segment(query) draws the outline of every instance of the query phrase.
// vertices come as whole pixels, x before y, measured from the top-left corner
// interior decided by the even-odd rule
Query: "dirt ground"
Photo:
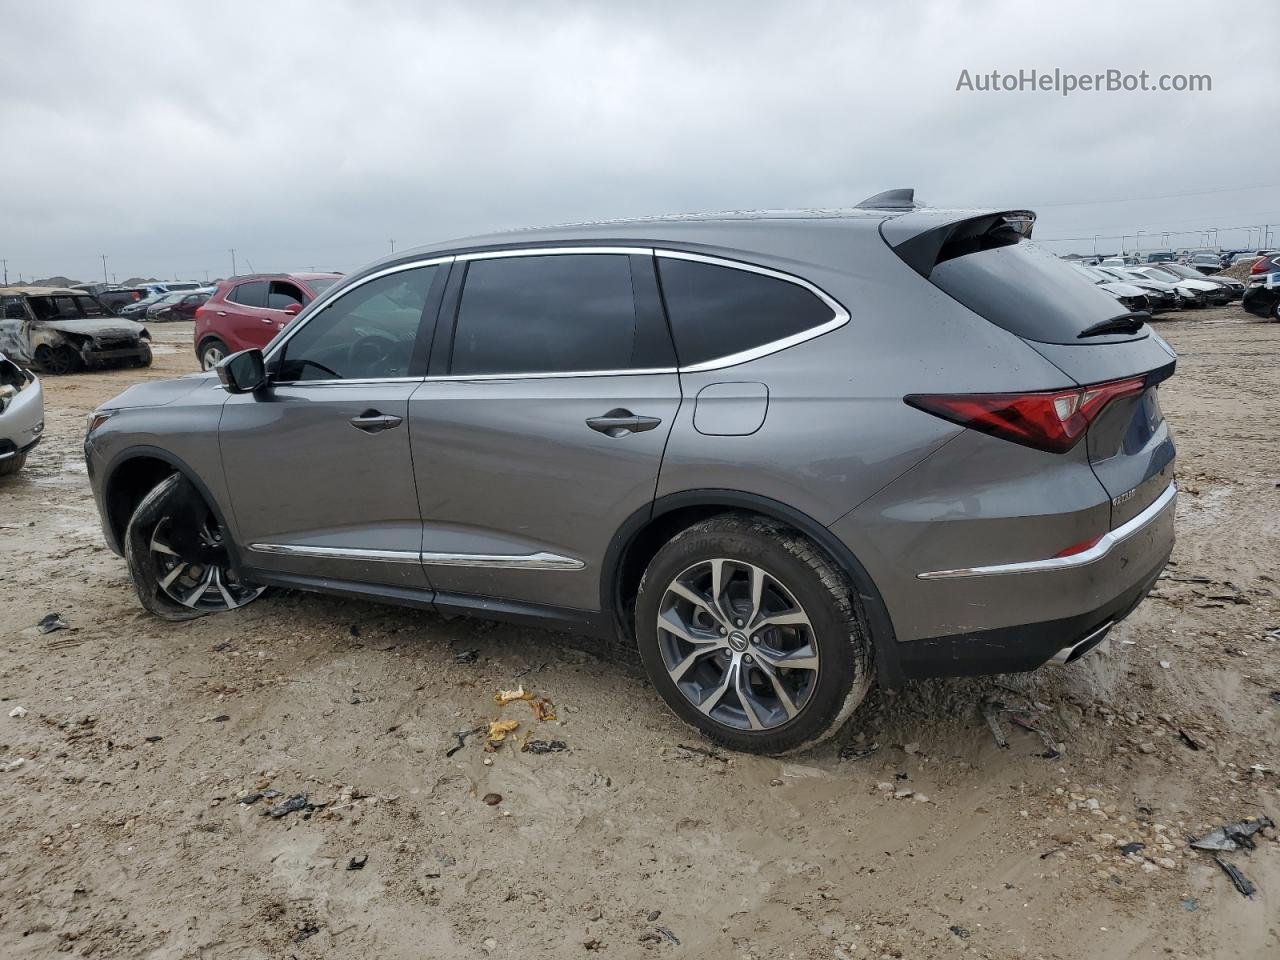
[[[1074,665],[1017,677],[915,684],[893,699],[874,693],[833,744],[783,761],[714,752],[672,717],[630,667],[592,654],[590,644],[534,630],[283,591],[240,611],[174,626],[142,614],[121,560],[104,548],[80,450],[86,413],[141,376],[164,377],[194,369],[189,325],[159,325],[155,367],[45,379],[48,436],[19,477],[0,484],[0,956],[188,958],[572,957],[596,950],[613,957],[984,958],[1280,957],[1280,846],[1273,831],[1253,850],[1224,854],[1259,888],[1251,900],[1239,894],[1209,854],[1190,851],[1185,837],[1226,822],[1280,811],[1280,330],[1233,307],[1185,314],[1158,325],[1182,357],[1161,398],[1180,445],[1179,542],[1165,581],[1099,652]],[[1039,737],[1008,722],[1009,749],[998,749],[980,711],[985,696],[1028,705],[1064,751],[1050,760]],[[501,715],[521,723],[503,747],[487,754],[478,735],[449,756],[455,735]],[[556,719],[537,720],[527,701],[495,706],[495,691],[519,685],[553,701]],[[520,752],[525,735],[567,743],[565,752]],[[275,818],[265,811],[296,793],[315,806]],[[36,621],[58,611],[71,628],[42,635]]]

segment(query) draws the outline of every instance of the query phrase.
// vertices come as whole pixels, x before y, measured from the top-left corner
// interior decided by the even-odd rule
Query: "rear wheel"
[[[807,748],[833,734],[863,699],[874,676],[869,635],[853,589],[837,568],[808,540],[789,528],[761,517],[730,515],[705,520],[676,536],[656,554],[641,582],[636,610],[636,632],[642,660],[655,687],[678,716],[713,741],[747,752],[779,754]]]
[[[178,621],[245,606],[262,594],[266,588],[241,581],[232,570],[223,531],[205,502],[187,479],[176,472],[157,485],[138,505],[128,523],[125,536],[125,556],[139,598],[146,610],[165,619]]]
[[[210,338],[202,343],[199,349],[199,358],[202,370],[211,370],[229,354],[229,349],[225,343],[215,338]]]

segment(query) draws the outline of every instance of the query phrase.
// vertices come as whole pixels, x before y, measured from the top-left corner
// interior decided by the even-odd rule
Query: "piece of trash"
[[[722,754],[712,749],[698,746],[694,746],[682,744],[677,744],[678,749],[691,753],[702,755],[714,760],[727,763],[729,759]]]
[[[368,854],[359,854],[350,858],[346,867],[346,871],[355,871],[362,870],[366,865],[368,858]]]
[[[1256,890],[1256,886],[1240,871],[1233,865],[1222,859],[1219,855],[1215,854],[1213,859],[1231,880],[1236,889],[1244,896],[1251,899]]]
[[[486,794],[481,798],[483,803],[490,806],[496,806],[501,803],[503,798],[501,794],[491,792]]]
[[[853,744],[849,744],[840,749],[838,756],[840,760],[847,761],[858,761],[866,759],[875,754],[880,748],[879,743],[873,743],[868,746],[860,747]]]
[[[995,700],[985,700],[983,706],[983,714],[991,731],[997,747],[1001,749],[1008,749],[1009,745],[1007,738],[1000,723],[998,714],[1001,705]]]
[[[29,711],[23,706],[19,705],[14,707],[7,715],[11,718],[21,718],[26,716]]]
[[[299,929],[293,938],[293,943],[301,943],[320,932],[319,927],[312,925],[308,925]]]
[[[1159,661],[1159,666],[1163,669],[1170,669],[1171,665],[1170,661]]]
[[[483,725],[469,730],[458,731],[453,734],[457,741],[455,745],[447,749],[445,753],[445,757],[451,757],[464,747],[468,737],[484,732],[485,728]]]
[[[1212,851],[1231,851],[1242,849],[1253,850],[1256,845],[1252,838],[1258,832],[1275,825],[1269,818],[1265,816],[1256,819],[1236,822],[1224,825],[1199,838],[1190,838],[1190,846],[1197,849]]]
[[[1059,745],[1049,733],[1026,718],[1025,714],[1031,714],[1043,712],[1033,707],[1013,707],[993,698],[984,698],[982,711],[998,747],[1006,750],[1009,746],[1008,738],[1000,721],[1001,715],[1008,715],[1010,722],[1022,729],[1036,734],[1045,746],[1045,752],[1040,755],[1043,759],[1058,759],[1062,754]]]
[[[222,714],[213,717],[211,722],[227,722],[231,719],[229,715]]]
[[[558,740],[530,740],[526,738],[525,742],[521,745],[521,752],[528,752],[536,754],[544,754],[554,752],[560,752],[568,749],[567,745],[564,741]]]
[[[265,813],[274,819],[279,819],[308,807],[307,794],[301,793],[289,797],[280,803],[268,809]]]
[[[453,656],[454,663],[466,665],[475,664],[478,660],[478,651],[473,649],[461,651]]]
[[[680,945],[681,942],[678,938],[669,928],[662,926],[655,926],[656,931],[668,940],[675,945]]]
[[[215,645],[211,648],[213,652],[225,652],[231,649],[232,645],[230,641],[224,641]]]
[[[1146,843],[1136,841],[1123,844],[1119,848],[1121,853],[1126,856],[1133,854],[1146,848]]]
[[[237,799],[236,803],[247,806],[255,803],[262,799],[263,799],[264,794],[260,792],[253,792]]]
[[[151,735],[144,737],[144,741],[148,743],[154,743],[159,742],[164,738],[159,735]]]
[[[26,763],[26,758],[18,757],[10,761],[0,765],[0,772],[11,772],[20,768]]]
[[[501,706],[516,700],[532,700],[535,695],[531,692],[525,691],[522,685],[513,690],[499,690],[494,698],[494,702]]]
[[[1044,860],[1053,855],[1064,850],[1069,849],[1064,845],[1055,847],[1039,855],[1039,859]]]
[[[1270,693],[1270,697],[1273,702],[1280,703],[1280,691],[1273,691]]]
[[[42,634],[47,634],[58,630],[69,629],[69,623],[63,619],[59,613],[53,612],[43,617],[37,624]]]
[[[352,705],[371,702],[371,698],[357,689],[353,687],[348,702]]]
[[[646,917],[646,921],[651,923],[655,921],[659,918],[661,914],[661,910],[651,910]]]
[[[958,925],[952,925],[947,929],[961,939],[968,939],[971,935],[970,931],[963,927]]]
[[[1186,746],[1195,751],[1199,751],[1204,748],[1204,744],[1190,735],[1186,730],[1179,728],[1178,733],[1180,739]]]
[[[1199,899],[1192,897],[1186,897],[1181,902],[1182,910],[1189,912],[1195,911],[1199,906]]]
[[[554,710],[554,704],[547,697],[542,697],[530,702],[531,709],[536,720],[541,721],[552,721],[557,719]]]
[[[521,723],[517,720],[494,720],[489,722],[487,739],[489,743],[500,743],[506,739],[507,734],[518,728]]]

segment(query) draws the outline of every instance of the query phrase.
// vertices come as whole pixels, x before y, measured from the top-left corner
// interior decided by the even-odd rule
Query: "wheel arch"
[[[728,489],[700,489],[672,493],[656,499],[651,506],[635,512],[620,528],[609,545],[602,567],[601,596],[603,609],[609,613],[620,635],[632,641],[632,612],[639,580],[657,550],[680,530],[709,517],[728,512],[751,512],[788,524],[812,540],[851,581],[862,603],[875,652],[876,665],[881,685],[890,689],[901,686],[903,678],[897,655],[896,640],[888,610],[873,579],[851,550],[822,524],[795,508],[760,495]]]
[[[124,533],[130,518],[139,503],[161,480],[175,472],[183,475],[207,504],[224,531],[232,530],[220,503],[200,477],[186,462],[168,450],[150,445],[135,445],[120,451],[112,460],[104,472],[102,502],[110,548],[119,554],[123,551]],[[226,544],[234,571],[241,570],[241,558],[234,538],[227,535]]]

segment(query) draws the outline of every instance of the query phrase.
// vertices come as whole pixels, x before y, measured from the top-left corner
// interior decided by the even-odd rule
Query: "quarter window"
[[[809,290],[793,282],[737,268],[663,256],[657,258],[662,290],[680,364],[688,366],[718,359],[790,337],[833,320],[833,309]]]
[[[363,284],[342,295],[310,319],[286,342],[279,374],[280,381],[380,379],[409,376],[419,329],[439,268],[437,264],[390,274]]]
[[[268,285],[267,281],[251,281],[237,285],[228,295],[226,299],[239,304],[251,307],[265,307]]]
[[[625,254],[565,254],[473,260],[468,267],[454,334],[451,369],[453,375],[556,373],[623,370],[633,367],[637,324],[630,261]]]

